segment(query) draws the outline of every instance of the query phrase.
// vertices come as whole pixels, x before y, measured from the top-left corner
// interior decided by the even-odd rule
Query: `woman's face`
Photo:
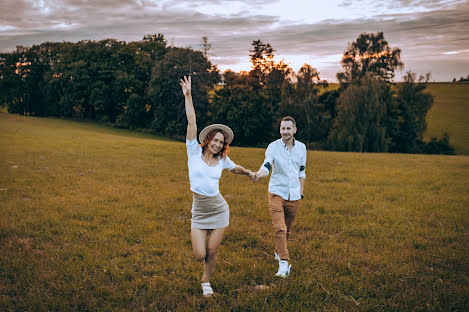
[[[223,148],[224,144],[224,136],[222,133],[218,132],[217,132],[213,138],[209,143],[208,146],[209,150],[212,154],[216,154]]]

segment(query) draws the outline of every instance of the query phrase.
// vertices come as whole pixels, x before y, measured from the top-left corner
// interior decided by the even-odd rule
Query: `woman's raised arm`
[[[194,139],[197,135],[196,115],[192,100],[191,91],[191,75],[188,79],[185,75],[183,80],[182,78],[180,83],[185,99],[185,105],[186,115],[188,122],[187,130],[186,139],[190,141]]]

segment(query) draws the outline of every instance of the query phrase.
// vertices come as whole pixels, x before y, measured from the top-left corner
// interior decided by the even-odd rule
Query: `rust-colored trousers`
[[[269,192],[268,195],[269,206],[272,222],[274,228],[275,236],[275,246],[281,260],[285,260],[290,261],[289,254],[287,247],[287,242],[293,223],[294,219],[296,215],[300,204],[300,200],[291,201],[285,200],[280,196],[273,194]]]

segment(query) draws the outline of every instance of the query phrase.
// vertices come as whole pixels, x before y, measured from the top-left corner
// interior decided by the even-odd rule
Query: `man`
[[[280,127],[280,132],[281,138],[269,144],[265,154],[265,159],[257,174],[257,178],[267,177],[272,169],[272,174],[269,182],[268,193],[269,208],[275,233],[275,257],[279,262],[279,268],[276,276],[284,278],[289,275],[291,268],[289,253],[287,247],[287,241],[291,231],[292,225],[300,204],[300,200],[304,198],[303,193],[305,180],[306,150],[306,146],[294,138],[297,130],[294,118],[287,116],[281,120]]]

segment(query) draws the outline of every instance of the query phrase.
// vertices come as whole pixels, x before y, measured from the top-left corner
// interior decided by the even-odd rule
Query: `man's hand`
[[[258,180],[258,176],[256,172],[250,172],[249,176],[253,182],[257,182]]]
[[[257,181],[258,180],[267,176],[268,176],[269,173],[265,170],[263,169],[259,169],[256,173],[257,177]]]

